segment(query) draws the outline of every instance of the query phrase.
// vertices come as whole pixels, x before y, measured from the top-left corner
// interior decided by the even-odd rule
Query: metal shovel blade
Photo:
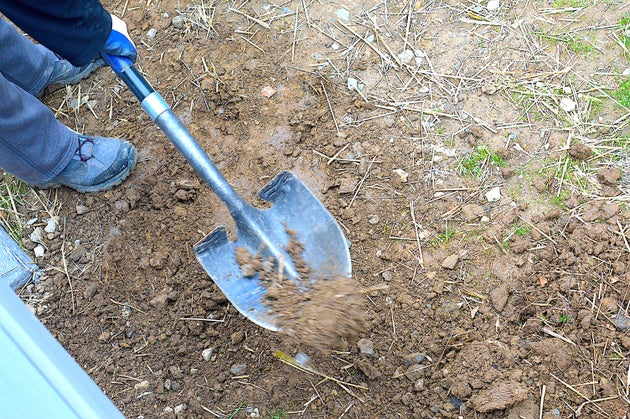
[[[348,244],[339,225],[328,211],[304,184],[289,172],[281,172],[259,192],[259,197],[272,204],[271,208],[262,210],[251,207],[237,214],[233,214],[237,228],[235,241],[229,241],[224,227],[218,227],[194,246],[196,257],[213,280],[238,311],[258,325],[274,331],[279,330],[273,314],[265,303],[266,286],[257,275],[245,278],[237,261],[235,249],[241,247],[246,248],[250,254],[261,254],[265,260],[269,255],[282,264],[284,273],[298,281],[298,275],[290,255],[284,250],[293,236],[304,248],[302,256],[311,273],[305,280],[316,281],[340,277],[351,277],[351,263]]]
[[[276,266],[286,276],[296,282],[301,279],[291,257],[285,249],[291,239],[297,240],[305,248],[301,256],[310,270],[309,280],[315,281],[342,276],[350,278],[351,266],[348,244],[339,226],[330,214],[305,185],[288,172],[281,172],[259,192],[259,196],[273,205],[268,209],[260,210],[253,207],[242,199],[231,186],[164,99],[156,92],[128,58],[103,54],[103,57],[139,100],[142,107],[224,204],[233,217],[236,225],[236,241],[229,241],[224,227],[219,227],[197,244],[194,249],[198,260],[233,305],[245,316],[262,327],[277,331],[278,327],[270,310],[264,303],[266,289],[257,276],[244,277],[236,259],[235,248],[243,247],[251,254],[260,254],[264,259],[273,258]]]

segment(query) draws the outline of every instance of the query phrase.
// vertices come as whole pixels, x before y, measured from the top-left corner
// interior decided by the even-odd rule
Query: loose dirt
[[[286,2],[132,1],[103,3],[126,20],[139,50],[138,67],[173,108],[244,200],[260,205],[256,192],[278,172],[288,169],[305,182],[339,222],[351,245],[352,279],[359,285],[357,306],[367,323],[357,337],[326,353],[285,341],[284,336],[255,326],[235,310],[197,262],[191,247],[219,224],[235,230],[224,207],[143,112],[134,97],[107,68],[75,86],[50,91],[45,100],[63,122],[80,132],[128,138],[138,147],[140,162],[128,181],[112,191],[87,196],[65,189],[43,192],[18,210],[25,221],[24,246],[31,252],[37,244],[28,237],[52,215],[59,215],[59,229],[43,236],[47,252],[35,260],[43,270],[42,280],[19,291],[38,317],[127,417],[290,418],[512,418],[627,417],[630,409],[628,381],[630,278],[628,110],[622,106],[628,61],[627,2],[616,1],[366,2],[290,1]],[[318,320],[303,327],[326,340],[340,306],[346,307],[356,292],[341,289],[317,288],[309,298],[314,302],[323,294],[326,304],[312,303],[298,316]],[[278,349],[292,357],[307,355],[310,371],[276,358]]]

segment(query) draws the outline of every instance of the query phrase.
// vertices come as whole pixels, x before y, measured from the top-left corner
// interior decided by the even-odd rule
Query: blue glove
[[[101,49],[101,54],[107,54],[115,56],[123,57],[135,62],[137,55],[137,53],[135,45],[129,36],[125,22],[113,15],[111,15],[112,25],[112,30],[105,44]]]

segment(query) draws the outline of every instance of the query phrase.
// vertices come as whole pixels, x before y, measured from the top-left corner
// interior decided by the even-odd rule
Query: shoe
[[[80,67],[76,67],[68,61],[57,55],[57,59],[53,65],[52,71],[49,79],[44,87],[36,96],[40,97],[48,86],[57,85],[62,85],[75,84],[91,75],[96,69],[103,67],[106,65],[105,61],[101,58],[96,59],[84,66]]]
[[[43,189],[64,186],[74,189],[80,192],[98,192],[108,190],[120,184],[130,173],[136,164],[137,152],[134,146],[125,140],[101,137],[89,137],[79,134],[77,150],[71,161],[61,173],[51,180],[36,186]]]

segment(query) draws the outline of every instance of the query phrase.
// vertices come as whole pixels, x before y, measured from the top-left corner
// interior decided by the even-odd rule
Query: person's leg
[[[56,55],[42,45],[37,45],[32,42],[26,37],[18,32],[13,25],[1,18],[0,19],[0,46],[1,50],[0,59],[0,71],[7,80],[17,85],[30,94],[35,95],[42,91],[47,85],[53,70],[54,64],[58,59]]]
[[[77,134],[56,120],[52,111],[32,95],[23,90],[0,74],[0,132],[0,168],[31,184],[38,184],[48,181],[58,175],[69,163],[77,148]]]

